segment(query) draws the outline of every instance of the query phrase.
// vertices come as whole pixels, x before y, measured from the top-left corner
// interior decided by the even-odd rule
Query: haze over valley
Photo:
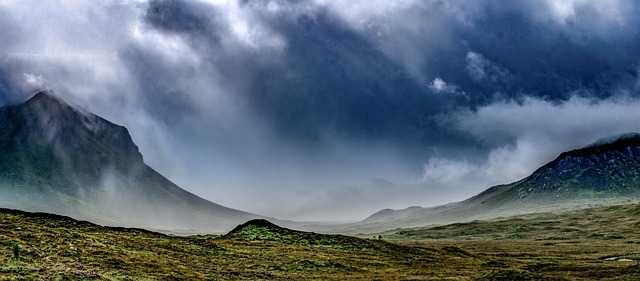
[[[474,0],[144,0],[64,1],[0,0],[0,280],[607,280],[637,280],[640,269],[640,1],[627,0]]]
[[[19,104],[41,90],[50,90],[73,106],[83,109],[126,128],[149,166],[185,190],[220,205],[270,217],[299,220],[359,221],[384,208],[401,209],[411,206],[429,207],[467,199],[494,185],[510,183],[522,179],[563,152],[584,146],[602,137],[638,131],[638,86],[638,4],[632,1],[518,1],[506,4],[489,1],[397,1],[182,1],[156,0],[57,3],[29,1],[4,1],[0,6],[0,103]]]

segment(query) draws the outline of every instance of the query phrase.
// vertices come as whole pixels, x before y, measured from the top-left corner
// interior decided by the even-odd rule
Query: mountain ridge
[[[145,164],[143,157],[126,128],[115,124],[87,111],[77,109],[50,91],[41,91],[23,103],[0,107],[0,207],[30,211],[49,212],[109,225],[141,227],[155,229],[189,229],[198,232],[224,232],[250,219],[265,219],[265,217],[225,207],[211,202],[181,188]]]
[[[465,200],[432,207],[413,207],[397,210],[385,209],[371,215],[360,222],[329,226],[312,226],[308,229],[325,232],[346,233],[374,233],[399,228],[419,227],[494,218],[540,212],[559,212],[592,207],[632,203],[640,199],[640,133],[626,133],[616,136],[603,138],[585,147],[563,152],[553,160],[537,169],[530,175],[516,182],[491,187]]]
[[[526,186],[533,186],[532,191],[537,192],[544,190],[569,191],[576,188],[591,189],[596,191],[607,190],[615,192],[631,192],[640,187],[640,133],[627,133],[618,136],[613,142],[610,138],[603,138],[586,147],[565,152],[561,154],[555,159],[539,168],[522,182],[524,186],[520,188],[520,197],[526,197],[529,193],[524,190]]]

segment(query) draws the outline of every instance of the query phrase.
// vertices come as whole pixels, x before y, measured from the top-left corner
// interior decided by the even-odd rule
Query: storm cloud
[[[0,103],[20,102],[39,89],[51,89],[67,100],[128,128],[142,152],[146,162],[182,187],[219,204],[281,218],[335,220],[361,219],[381,208],[439,204],[461,200],[494,184],[516,181],[565,150],[580,147],[607,135],[637,130],[640,87],[640,6],[636,1],[472,1],[232,0],[222,1],[135,0],[56,2],[0,0]]]

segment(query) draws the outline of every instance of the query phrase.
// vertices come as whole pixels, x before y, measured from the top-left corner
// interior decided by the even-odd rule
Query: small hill
[[[327,235],[310,232],[299,231],[283,228],[263,219],[258,219],[249,221],[235,228],[223,237],[229,239],[233,239],[247,241],[269,241],[289,244],[302,245],[328,249],[337,249],[355,251],[371,252],[375,250],[379,250],[386,246],[384,242],[371,241],[353,237],[341,235]]]
[[[142,156],[126,128],[112,123],[87,111],[71,106],[51,92],[44,91],[38,93],[26,102],[0,108],[0,207],[59,214],[109,225],[132,226],[156,229],[177,229],[192,232],[224,232],[245,221],[263,217],[221,206],[201,198],[181,188],[145,164]]]
[[[396,245],[391,243],[341,236],[330,236],[292,231],[274,225],[263,220],[248,222],[226,236],[205,235],[191,236],[173,236],[140,229],[102,226],[62,216],[43,213],[32,213],[15,210],[0,209],[0,280],[346,280],[388,280],[407,279],[434,273],[426,265],[436,261],[448,261],[454,258],[427,250]],[[258,227],[262,233],[278,233],[283,239],[257,240],[249,234],[255,233]],[[305,244],[301,239],[309,241],[331,241],[330,244]],[[337,247],[326,247],[322,245],[333,245]]]

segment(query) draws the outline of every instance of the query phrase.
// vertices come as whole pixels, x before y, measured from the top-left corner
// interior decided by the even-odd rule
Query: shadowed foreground
[[[452,280],[591,280],[595,279],[634,280],[640,273],[640,236],[638,232],[640,206],[630,205],[580,211],[561,215],[539,215],[496,221],[467,223],[427,229],[407,230],[384,234],[391,242],[336,235],[324,235],[281,228],[263,220],[254,220],[240,226],[224,236],[195,236],[183,237],[171,236],[138,229],[104,227],[59,216],[2,209],[0,213],[0,280],[58,280],[62,279],[129,280],[332,280],[342,279],[357,280],[439,280],[445,278]]]

